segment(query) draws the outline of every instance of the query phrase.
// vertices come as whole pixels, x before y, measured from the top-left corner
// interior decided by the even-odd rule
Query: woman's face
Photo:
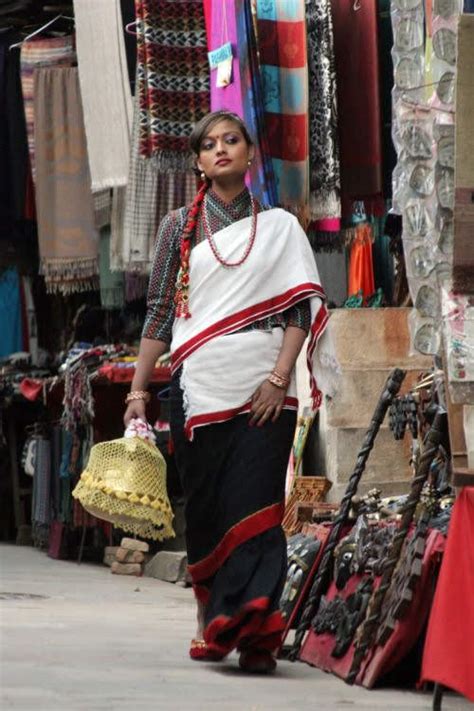
[[[248,161],[252,159],[254,154],[254,147],[248,145],[238,124],[228,119],[224,119],[213,126],[207,135],[202,139],[197,165],[200,171],[205,173],[209,180],[236,178],[242,178],[248,169]]]

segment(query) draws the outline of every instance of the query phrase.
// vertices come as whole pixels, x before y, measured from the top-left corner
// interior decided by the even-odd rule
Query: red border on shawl
[[[185,435],[188,440],[192,441],[195,428],[211,424],[221,423],[241,414],[249,413],[251,409],[251,400],[242,406],[225,410],[197,415],[189,419],[185,425]],[[284,409],[298,410],[298,402],[297,398],[290,397],[286,397],[284,403]]]
[[[311,333],[307,351],[307,364],[310,375],[311,395],[312,399],[313,409],[316,410],[320,407],[322,399],[322,394],[317,385],[317,383],[313,373],[312,364],[313,355],[319,339],[322,335],[329,321],[329,313],[326,306],[323,302],[311,327]]]
[[[254,513],[240,521],[228,530],[213,551],[204,558],[188,567],[194,586],[198,585],[200,581],[206,580],[216,572],[236,547],[253,537],[258,535],[271,528],[280,525],[283,519],[285,505],[283,501],[269,506]]]
[[[281,612],[277,610],[268,615],[264,615],[270,603],[269,597],[259,597],[247,603],[232,617],[224,615],[220,615],[213,619],[204,632],[204,640],[221,654],[225,655],[238,645],[241,640],[248,640],[244,647],[252,645],[261,649],[267,649],[271,651],[277,648],[285,625]],[[220,635],[239,625],[242,620],[250,614],[250,620],[241,628],[233,639],[224,644],[215,640]]]
[[[304,299],[315,295],[324,301],[326,295],[319,283],[307,282],[288,290],[282,294],[266,300],[230,315],[213,324],[181,345],[172,355],[172,373],[176,372],[184,360],[196,350],[214,337],[226,334],[241,329],[255,321],[285,310]]]

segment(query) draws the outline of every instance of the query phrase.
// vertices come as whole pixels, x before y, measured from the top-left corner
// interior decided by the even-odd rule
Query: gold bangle
[[[149,391],[130,391],[127,395],[125,399],[125,403],[127,404],[133,401],[144,400],[147,404],[151,397]]]
[[[287,389],[291,379],[283,377],[274,371],[267,378],[270,383],[281,389]]]

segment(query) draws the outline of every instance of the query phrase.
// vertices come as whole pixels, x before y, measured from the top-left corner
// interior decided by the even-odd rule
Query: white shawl
[[[179,318],[174,321],[171,350],[173,372],[183,365],[181,384],[184,392],[187,436],[192,439],[194,427],[226,420],[240,413],[249,411],[253,393],[275,367],[284,334],[281,328],[240,332],[243,327],[270,315],[284,311],[302,300],[309,299],[311,311],[311,325],[307,354],[313,405],[316,409],[321,403],[321,392],[331,397],[336,390],[339,368],[327,327],[328,314],[314,256],[306,235],[293,215],[279,208],[259,213],[255,243],[246,261],[240,267],[226,268],[217,261],[207,240],[193,248],[190,259],[189,319]],[[214,235],[214,242],[225,261],[236,261],[243,253],[250,235],[251,217],[232,224]],[[294,372],[285,404],[287,408],[297,408]]]

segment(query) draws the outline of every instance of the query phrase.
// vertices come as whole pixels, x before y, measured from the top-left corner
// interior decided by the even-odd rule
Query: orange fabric
[[[351,252],[350,256],[348,294],[349,296],[356,295],[360,290],[365,298],[375,293],[375,285],[372,254],[372,233],[369,224],[361,224],[356,229],[356,234],[352,244]]]

